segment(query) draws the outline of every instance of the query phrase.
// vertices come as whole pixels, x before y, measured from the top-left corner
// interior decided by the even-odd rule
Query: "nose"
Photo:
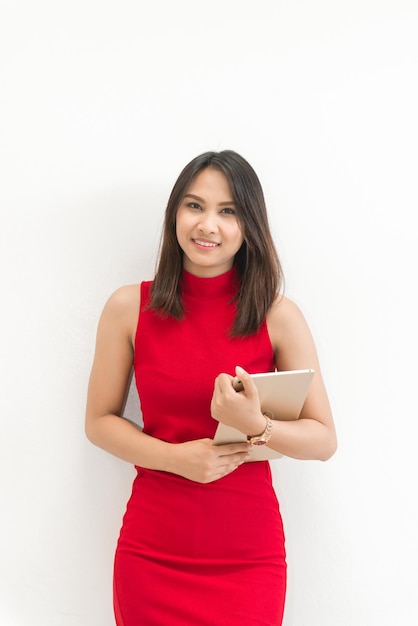
[[[200,231],[205,234],[215,233],[218,229],[218,217],[216,212],[212,211],[204,211],[200,216],[199,224],[198,226]]]

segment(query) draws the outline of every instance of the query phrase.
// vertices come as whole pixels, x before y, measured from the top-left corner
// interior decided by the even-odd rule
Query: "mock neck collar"
[[[192,295],[196,297],[202,297],[215,298],[227,296],[235,296],[239,289],[239,284],[238,271],[235,264],[231,269],[224,273],[213,277],[199,277],[183,269],[180,285],[181,291],[186,295]]]

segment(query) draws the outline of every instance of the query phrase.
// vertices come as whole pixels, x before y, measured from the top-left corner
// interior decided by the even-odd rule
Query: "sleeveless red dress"
[[[199,484],[173,474],[138,467],[117,545],[114,569],[114,605],[117,626],[281,626],[286,585],[286,567],[283,528],[268,462],[250,462],[242,465],[229,475],[209,484]],[[238,289],[237,273],[235,268],[224,274],[213,278],[200,278],[184,271],[181,290],[186,313],[182,321],[161,317],[148,307],[151,282],[141,283],[141,304],[135,344],[134,368],[144,423],[144,433],[174,443],[214,436],[217,423],[209,414],[215,376],[222,372],[234,374],[236,364],[252,373],[274,370],[274,357],[265,322],[254,335],[238,338],[229,337],[235,314],[234,298]]]

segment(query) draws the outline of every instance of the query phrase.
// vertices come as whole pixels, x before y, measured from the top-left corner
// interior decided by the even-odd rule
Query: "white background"
[[[112,626],[111,594],[113,553],[134,470],[91,445],[84,436],[84,406],[98,318],[108,296],[117,286],[152,278],[164,209],[171,187],[184,164],[202,151],[230,148],[242,153],[256,169],[264,188],[272,226],[286,274],[286,293],[301,305],[315,337],[338,429],[339,451],[328,463],[279,460],[272,464],[287,535],[289,586],[284,626],[415,626],[418,622],[416,595],[417,534],[416,489],[416,307],[418,130],[417,117],[418,8],[415,0],[257,0],[168,1],[98,0],[47,1],[1,0],[0,31],[1,92],[0,187],[1,380],[0,485],[0,622],[2,626]],[[136,411],[134,396],[130,397],[128,411]]]

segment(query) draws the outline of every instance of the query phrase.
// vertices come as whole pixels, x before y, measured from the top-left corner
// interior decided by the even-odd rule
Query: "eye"
[[[201,210],[201,206],[198,203],[192,202],[191,202],[186,205],[192,209],[197,210]]]
[[[235,215],[236,213],[235,209],[231,208],[223,208],[221,212],[224,214],[231,215]]]

